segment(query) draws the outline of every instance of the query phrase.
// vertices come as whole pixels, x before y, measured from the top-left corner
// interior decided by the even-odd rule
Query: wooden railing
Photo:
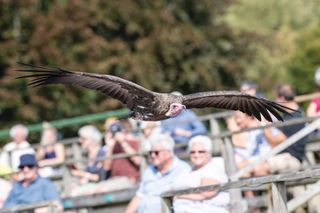
[[[230,116],[233,112],[228,111],[228,112],[217,113],[203,116],[200,116],[200,120],[205,121],[209,121],[210,127],[210,136],[216,143],[220,143],[219,147],[221,147],[222,154],[225,160],[226,169],[228,174],[232,181],[231,183],[239,183],[238,179],[244,172],[248,171],[256,165],[262,162],[269,157],[275,154],[284,149],[296,141],[301,137],[311,132],[320,125],[319,121],[314,119],[318,119],[319,117],[308,118],[294,119],[284,122],[279,122],[268,125],[264,127],[260,127],[248,129],[244,129],[240,131],[234,132],[225,131],[223,132],[220,130],[217,119],[224,118]],[[274,148],[271,152],[260,158],[255,162],[242,170],[237,172],[233,157],[233,146],[229,138],[233,134],[234,134],[246,131],[250,131],[259,128],[266,128],[272,126],[278,127],[282,126],[291,125],[299,123],[304,123],[306,122],[312,122],[302,133],[300,132],[297,133],[282,144],[282,148]],[[85,163],[86,161],[82,156],[81,148],[79,146],[77,137],[72,139],[65,140],[61,142],[67,146],[71,146],[75,154],[72,159],[67,159],[61,166],[66,167],[71,164],[80,162]],[[247,208],[246,204],[243,200],[241,196],[241,187],[244,187],[244,185],[239,188],[234,187],[230,190],[231,196],[231,205],[234,210],[232,212],[244,212],[243,210]],[[123,158],[135,156],[139,155],[146,158],[147,154],[141,151],[136,153],[130,154],[118,154],[108,158],[114,159],[117,158]],[[305,202],[305,199],[301,200],[293,202],[293,201],[288,204],[288,210],[296,208],[297,203]],[[272,187],[278,187],[280,191],[281,184],[277,183]],[[65,173],[63,179],[64,183],[68,177]],[[308,196],[313,196],[318,193],[312,192]],[[107,159],[104,158],[100,160]]]
[[[4,209],[0,209],[0,213],[11,213],[16,212],[31,211],[40,208],[47,208],[47,213],[57,213],[61,212],[58,207],[57,201],[52,200],[52,201],[39,202],[39,203],[25,205],[21,205],[14,207]]]
[[[216,185],[212,185],[186,189],[180,190],[173,190],[162,194],[162,209],[163,213],[173,213],[172,204],[172,200],[174,196],[185,194],[197,193],[217,190],[221,191],[225,191],[233,189],[237,189],[245,187],[255,187],[267,184],[271,186],[272,191],[272,195],[273,211],[271,212],[278,213],[284,213],[288,212],[286,193],[286,182],[294,181],[298,181],[306,179],[320,179],[320,169],[316,169],[312,170],[309,170],[298,172],[285,173],[283,174],[260,177],[249,178],[236,181],[232,181],[224,184]],[[235,211],[235,209],[231,209],[231,213]],[[289,208],[292,208],[291,203]]]

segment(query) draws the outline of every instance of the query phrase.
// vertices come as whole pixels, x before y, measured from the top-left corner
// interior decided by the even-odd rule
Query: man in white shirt
[[[26,140],[28,136],[28,131],[27,127],[21,124],[18,124],[13,126],[10,130],[10,135],[13,141],[7,144],[3,147],[3,152],[1,153],[1,157],[0,157],[2,164],[10,166],[12,168],[13,172],[19,172],[19,167],[18,169],[19,164],[20,156],[26,154],[33,154],[36,152],[35,151]]]

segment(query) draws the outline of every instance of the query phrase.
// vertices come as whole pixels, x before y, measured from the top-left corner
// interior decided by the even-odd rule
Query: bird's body
[[[168,93],[158,93],[154,92],[134,83],[118,77],[110,75],[105,75],[81,72],[70,71],[58,68],[50,68],[21,63],[20,64],[31,67],[28,69],[23,69],[17,70],[23,72],[31,72],[32,74],[18,77],[21,78],[34,78],[28,85],[39,86],[50,84],[64,84],[75,85],[99,91],[106,95],[116,99],[127,105],[131,112],[131,117],[135,119],[147,121],[157,121],[177,116],[184,108],[199,108],[212,107],[233,110],[239,110],[249,115],[261,120],[261,113],[268,121],[272,121],[270,113],[274,115],[279,120],[283,120],[279,112],[287,113],[287,110],[293,110],[275,102],[236,91],[218,91],[202,92],[181,96]]]

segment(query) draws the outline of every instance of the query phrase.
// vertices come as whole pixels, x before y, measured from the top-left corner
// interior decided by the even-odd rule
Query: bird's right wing
[[[33,78],[27,86],[35,86],[33,87],[41,86],[49,84],[60,84],[75,85],[84,87],[90,89],[99,91],[110,97],[117,99],[128,106],[130,109],[134,101],[152,102],[155,94],[151,91],[141,86],[134,83],[118,77],[110,75],[105,75],[89,73],[81,72],[70,71],[59,68],[51,68],[22,63],[19,64],[30,67],[27,69],[19,69],[16,71],[31,73],[17,78]]]
[[[261,113],[268,121],[272,122],[272,119],[269,113],[273,114],[277,119],[283,121],[282,117],[279,112],[288,113],[287,110],[296,111],[292,109],[284,106],[280,104],[269,100],[264,98],[261,98],[236,91],[219,91],[217,92],[203,92],[191,94],[183,96],[183,104],[188,108],[201,108],[212,107],[231,110],[239,110],[247,114],[256,118],[261,121]]]

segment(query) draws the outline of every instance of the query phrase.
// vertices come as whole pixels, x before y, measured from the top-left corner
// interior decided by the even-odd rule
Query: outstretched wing
[[[273,114],[277,119],[283,121],[282,117],[279,112],[288,113],[287,110],[296,111],[290,108],[281,105],[275,102],[266,99],[253,96],[240,92],[236,91],[220,91],[216,92],[203,92],[186,95],[184,97],[183,104],[188,108],[199,108],[212,107],[224,109],[235,110],[239,110],[247,114],[256,118],[261,121],[261,113],[267,120],[272,122],[272,119],[269,113]]]
[[[89,73],[70,71],[59,68],[51,68],[33,65],[19,62],[19,64],[30,67],[27,69],[22,69],[16,70],[20,72],[33,73],[18,77],[19,78],[33,78],[27,85],[35,87],[51,84],[60,84],[75,85],[90,89],[99,91],[110,97],[117,99],[128,106],[130,108],[139,101],[144,103],[152,101],[154,97],[154,93],[151,91],[141,86],[134,83],[118,77],[110,75],[105,75]]]

